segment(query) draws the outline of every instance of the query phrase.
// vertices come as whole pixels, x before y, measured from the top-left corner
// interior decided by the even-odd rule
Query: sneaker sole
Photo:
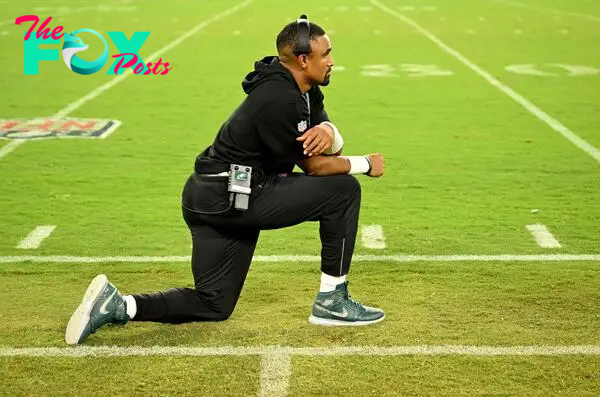
[[[92,280],[85,293],[81,303],[72,315],[67,325],[65,336],[65,342],[72,345],[80,343],[80,340],[90,320],[90,314],[93,307],[101,293],[108,283],[108,278],[104,275],[98,275]]]
[[[317,325],[326,326],[362,326],[374,324],[380,322],[385,319],[385,315],[375,320],[367,321],[353,321],[355,322],[341,320],[329,319],[322,318],[311,315],[308,320],[309,323]]]

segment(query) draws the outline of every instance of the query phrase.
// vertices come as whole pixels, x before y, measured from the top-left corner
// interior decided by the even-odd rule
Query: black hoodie
[[[318,86],[313,86],[308,93],[308,100],[301,92],[291,73],[283,66],[275,56],[269,56],[255,63],[255,70],[247,74],[242,83],[243,90],[248,95],[241,104],[221,127],[212,145],[199,155],[205,160],[210,159],[220,162],[248,165],[261,170],[268,174],[275,173],[290,173],[297,161],[304,158],[302,143],[296,140],[306,130],[328,119],[323,103],[323,95]]]

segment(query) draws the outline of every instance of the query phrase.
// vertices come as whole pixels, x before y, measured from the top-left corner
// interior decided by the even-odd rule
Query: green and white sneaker
[[[328,326],[359,326],[373,324],[382,321],[385,317],[384,312],[380,309],[365,306],[350,298],[348,291],[348,281],[336,286],[336,290],[329,292],[319,292],[313,305],[312,313],[308,321],[313,324]]]
[[[105,275],[102,274],[95,277],[91,282],[85,293],[81,303],[72,315],[67,325],[65,336],[65,340],[67,344],[78,344],[84,342],[89,335],[93,333],[100,327],[109,323],[126,324],[129,318],[126,312],[126,304],[116,287],[110,283]]]

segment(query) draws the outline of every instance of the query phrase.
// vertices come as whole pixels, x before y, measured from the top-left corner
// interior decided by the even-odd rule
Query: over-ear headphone
[[[302,14],[300,18],[296,20],[297,24],[297,28],[298,40],[294,55],[299,56],[299,55],[308,54],[311,52],[310,39],[310,28],[309,21],[306,15]]]

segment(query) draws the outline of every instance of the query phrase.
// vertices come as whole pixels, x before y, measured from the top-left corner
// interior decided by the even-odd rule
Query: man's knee
[[[355,176],[351,175],[339,175],[339,178],[337,182],[337,191],[347,196],[351,199],[356,199],[360,200],[361,196],[361,186],[359,180]]]
[[[238,299],[232,299],[232,297],[226,296],[216,293],[211,293],[201,292],[197,290],[197,294],[206,307],[211,311],[209,316],[212,321],[222,321],[226,320],[230,317],[234,310]]]
[[[353,195],[360,195],[361,189],[360,183],[357,178],[352,175],[346,175],[337,175],[333,177],[333,186],[336,191],[341,193],[345,193]]]
[[[215,316],[214,321],[224,321],[230,318],[231,314],[233,313],[234,307],[235,306],[222,306],[215,310]]]

